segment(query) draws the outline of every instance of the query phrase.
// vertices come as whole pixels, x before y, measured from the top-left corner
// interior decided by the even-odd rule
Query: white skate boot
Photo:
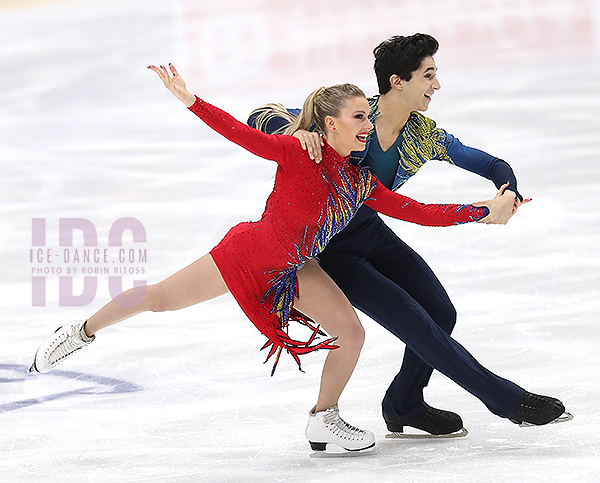
[[[345,452],[364,453],[371,453],[377,450],[373,433],[359,429],[348,424],[339,415],[339,410],[337,404],[319,412],[315,412],[315,407],[309,413],[309,420],[306,429],[306,435],[309,440],[312,449],[318,452],[323,452],[327,454],[344,454]],[[334,451],[327,445],[334,445],[342,449],[342,453]]]
[[[85,321],[77,321],[65,325],[56,330],[54,334],[45,340],[39,347],[34,358],[34,361],[28,372],[30,373],[34,372],[45,373],[53,369],[74,353],[92,343],[95,339],[94,335],[88,337],[83,328]]]

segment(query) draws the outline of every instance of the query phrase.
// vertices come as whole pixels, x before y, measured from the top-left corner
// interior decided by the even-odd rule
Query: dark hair
[[[411,36],[394,36],[384,41],[375,48],[373,52],[375,58],[374,67],[380,94],[385,94],[391,90],[390,77],[395,74],[399,76],[402,80],[410,81],[412,77],[412,73],[418,69],[425,58],[432,56],[437,52],[439,45],[436,39],[427,34],[415,34]]]

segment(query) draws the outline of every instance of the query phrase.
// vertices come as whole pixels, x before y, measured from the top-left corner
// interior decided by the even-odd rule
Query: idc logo
[[[46,282],[49,277],[58,277],[59,306],[85,306],[92,302],[97,293],[99,276],[107,279],[110,296],[114,299],[123,292],[123,275],[146,275],[147,249],[139,246],[147,241],[146,231],[142,223],[135,218],[119,218],[112,224],[108,236],[108,246],[99,247],[97,230],[90,220],[82,218],[58,218],[58,246],[50,246],[47,242],[47,218],[32,218],[32,247],[30,251],[30,257],[32,281],[32,306],[46,306]],[[123,302],[130,306],[136,306],[142,300],[145,290],[135,292]],[[134,248],[123,248],[123,242],[127,229],[131,232]],[[83,290],[75,295],[73,281],[75,277],[83,277]],[[146,279],[133,281],[134,288],[146,286]],[[74,241],[75,237],[83,243],[75,245]],[[127,237],[131,238],[128,232]]]

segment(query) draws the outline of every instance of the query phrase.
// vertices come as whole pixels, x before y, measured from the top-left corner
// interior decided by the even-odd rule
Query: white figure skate
[[[371,454],[377,450],[373,433],[359,429],[348,424],[339,415],[339,410],[337,404],[319,412],[315,412],[315,407],[309,413],[309,420],[306,429],[306,435],[309,440],[312,449],[316,451],[327,455],[362,454]]]
[[[44,341],[39,347],[35,355],[33,363],[28,372],[31,373],[35,372],[44,373],[48,372],[53,369],[77,351],[91,344],[95,339],[94,335],[88,337],[84,330],[84,325],[85,321],[76,321],[61,327],[55,331],[55,333]]]

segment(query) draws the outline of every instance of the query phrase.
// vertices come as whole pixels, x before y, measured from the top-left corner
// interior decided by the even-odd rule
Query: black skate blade
[[[39,374],[40,372],[37,367],[36,365],[36,361],[39,349],[38,347],[38,351],[37,349],[33,359],[33,362],[27,372],[28,376],[30,374]]]
[[[35,361],[36,356],[37,358],[37,351],[32,364],[29,369],[28,368],[27,374],[32,374],[39,373],[39,369],[38,371]]]
[[[385,436],[388,439],[449,439],[465,437],[469,434],[465,427],[456,432],[447,434],[437,435],[424,432],[422,433],[415,433],[393,432],[390,433]]]
[[[543,425],[537,425],[526,422],[521,422],[518,427],[536,427],[570,421],[570,420],[574,419],[574,416],[570,413],[566,411],[563,414],[552,421]]]
[[[336,458],[355,457],[375,455],[379,453],[379,448],[374,442],[372,446],[359,450],[348,450],[333,444],[326,444],[325,450],[320,451],[316,451],[310,454],[310,458]]]

